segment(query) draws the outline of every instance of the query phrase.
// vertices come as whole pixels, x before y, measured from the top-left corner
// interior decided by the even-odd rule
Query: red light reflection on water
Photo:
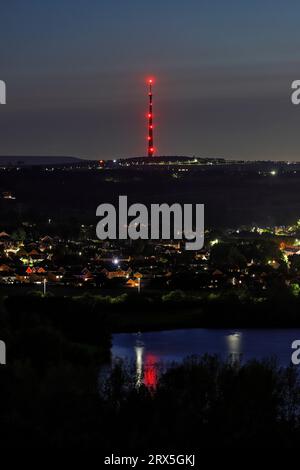
[[[151,388],[156,388],[158,380],[158,364],[159,360],[158,357],[152,354],[146,354],[144,365],[144,383],[146,387]]]

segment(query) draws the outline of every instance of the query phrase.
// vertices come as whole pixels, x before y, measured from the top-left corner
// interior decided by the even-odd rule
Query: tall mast
[[[150,79],[148,80],[149,90],[148,94],[149,98],[149,102],[148,119],[148,144],[147,149],[148,153],[148,157],[152,157],[154,154],[154,150],[153,129],[153,102],[152,85],[153,81],[154,80]]]

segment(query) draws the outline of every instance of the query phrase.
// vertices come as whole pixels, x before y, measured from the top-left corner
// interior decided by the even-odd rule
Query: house
[[[10,272],[4,272],[0,273],[0,282],[7,284],[11,284],[15,283],[16,279],[16,276],[14,272],[12,271]]]
[[[108,279],[119,278],[128,278],[132,271],[131,268],[126,269],[128,270],[123,270],[118,268],[114,269],[115,268],[104,268],[102,271],[106,276]]]
[[[6,264],[0,264],[0,273],[8,272],[12,272],[14,270]]]
[[[94,275],[93,274],[88,268],[84,268],[81,272],[80,278],[81,277],[83,281],[88,282],[89,280],[89,282],[93,280],[94,279]]]
[[[138,282],[137,280],[132,279],[128,279],[127,283],[126,281],[126,286],[130,288],[137,288],[139,283]]]
[[[49,271],[48,274],[48,280],[49,282],[53,282],[57,283],[62,281],[63,277],[63,273],[60,271]]]
[[[30,273],[27,273],[27,271],[24,266],[20,268],[17,268],[15,274],[15,278],[17,282],[24,283],[29,283],[30,281]]]
[[[3,231],[1,232],[0,233],[0,240],[3,241],[10,239],[10,235],[7,233]]]

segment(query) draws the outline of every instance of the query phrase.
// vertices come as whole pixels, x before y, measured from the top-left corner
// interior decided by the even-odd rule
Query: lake
[[[127,333],[113,335],[112,350],[112,360],[118,358],[135,363],[138,381],[143,381],[147,386],[155,385],[157,378],[157,365],[161,363],[164,369],[172,362],[180,363],[185,357],[193,355],[218,354],[222,359],[234,362],[243,362],[253,359],[262,359],[276,355],[279,365],[286,366],[290,364],[292,351],[291,344],[296,339],[300,339],[300,329],[245,329],[237,330],[215,329],[184,329],[168,331],[148,332],[139,334]]]

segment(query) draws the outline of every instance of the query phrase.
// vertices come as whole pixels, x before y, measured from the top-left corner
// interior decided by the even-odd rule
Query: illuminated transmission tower
[[[149,91],[148,96],[149,94],[149,101],[148,122],[148,144],[147,148],[148,152],[148,157],[152,157],[154,154],[154,150],[153,129],[153,104],[152,97],[153,99],[152,90],[152,86],[153,80],[149,78],[148,83],[149,87]]]

